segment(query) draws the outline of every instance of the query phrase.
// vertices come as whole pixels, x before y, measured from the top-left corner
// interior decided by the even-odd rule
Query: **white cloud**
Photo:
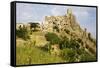
[[[66,7],[62,6],[64,7],[58,6],[54,6],[56,7],[53,7],[51,11],[52,15],[57,15],[55,16],[60,15],[66,14],[64,12],[65,9],[66,11]],[[63,9],[63,10],[62,11],[62,9]]]
[[[68,8],[71,8],[73,12],[73,14],[79,18],[80,16],[83,20],[83,18],[88,18],[89,14],[88,11],[89,9],[85,7],[81,7],[69,6],[57,6],[53,7],[53,9],[51,11],[52,15],[62,15],[66,14]]]

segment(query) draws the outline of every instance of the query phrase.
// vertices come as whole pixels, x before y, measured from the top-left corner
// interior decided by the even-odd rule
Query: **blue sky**
[[[77,22],[78,22],[83,29],[86,28],[87,28],[87,31],[91,33],[94,38],[96,38],[96,8],[94,7],[80,7],[76,6],[78,7],[74,6],[66,6],[52,5],[35,4],[20,3],[17,3],[17,10],[16,14],[17,18],[16,19],[17,23],[21,23],[36,22],[43,22],[46,15],[47,16],[52,16],[50,15],[59,16],[59,15],[62,16],[64,15],[68,12],[66,12],[68,8],[71,8],[73,12],[73,13],[76,17]]]

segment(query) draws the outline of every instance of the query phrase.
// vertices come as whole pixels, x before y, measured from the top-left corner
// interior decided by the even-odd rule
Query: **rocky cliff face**
[[[62,36],[60,35],[65,36],[67,36],[70,40],[72,38],[78,40],[76,39],[81,39],[83,43],[82,45],[81,43],[81,47],[83,47],[88,50],[88,52],[95,54],[96,52],[96,48],[95,39],[92,38],[90,33],[88,33],[86,27],[84,30],[80,27],[79,23],[77,23],[78,18],[76,21],[76,18],[72,12],[71,8],[70,10],[69,8],[67,11],[67,14],[63,16],[46,16],[45,19],[44,26],[45,24],[44,29],[45,31],[50,32],[54,32],[59,35]]]

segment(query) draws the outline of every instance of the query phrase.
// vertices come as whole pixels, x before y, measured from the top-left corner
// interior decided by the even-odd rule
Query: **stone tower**
[[[67,16],[72,15],[72,9],[70,8],[67,9],[67,14],[65,15],[69,15]]]

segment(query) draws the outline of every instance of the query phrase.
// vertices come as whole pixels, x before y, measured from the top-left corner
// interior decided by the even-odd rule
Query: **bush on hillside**
[[[70,39],[70,41],[67,37],[63,37],[63,38],[60,43],[60,48],[62,49],[66,48],[79,49],[80,46],[78,42],[76,41],[78,40]]]
[[[29,39],[30,37],[29,36],[29,32],[26,27],[21,28],[21,27],[17,30],[16,31],[16,36],[25,40]]]
[[[60,49],[69,48],[70,46],[70,42],[68,38],[67,37],[63,37],[60,43]]]
[[[67,61],[70,62],[74,62],[76,58],[74,57],[76,57],[75,54],[76,56],[75,50],[67,48],[66,48],[62,50],[62,54],[61,55],[62,59]]]
[[[51,42],[49,43],[51,44],[59,44],[60,43],[60,39],[55,33],[51,33],[47,32],[49,33],[45,34],[46,40]]]
[[[77,49],[79,49],[80,46],[78,42],[76,41],[78,40],[71,39],[70,42],[70,48]]]
[[[86,62],[91,61],[96,61],[96,56],[91,55],[87,53],[82,53],[84,54],[80,55],[80,61],[88,61]]]

